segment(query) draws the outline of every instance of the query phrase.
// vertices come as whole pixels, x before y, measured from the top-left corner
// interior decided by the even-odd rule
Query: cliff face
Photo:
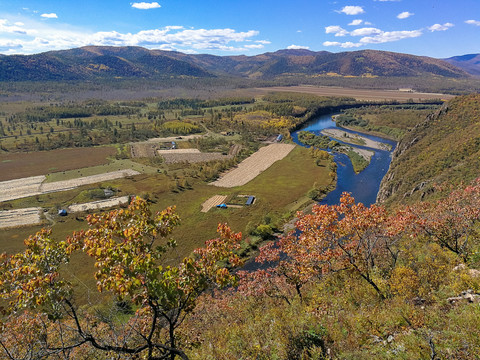
[[[414,127],[398,144],[392,156],[392,162],[390,168],[381,184],[377,199],[381,203],[406,203],[426,199],[435,192],[435,184],[445,183],[456,184],[462,181],[467,183],[480,175],[480,94],[474,94],[453,99],[438,111],[428,116],[425,120]]]

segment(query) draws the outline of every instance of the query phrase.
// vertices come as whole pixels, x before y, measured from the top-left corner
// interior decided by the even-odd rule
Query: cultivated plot
[[[217,180],[211,183],[211,185],[228,188],[243,185],[254,179],[257,176],[263,171],[269,168],[273,163],[286,157],[293,149],[296,145],[286,144],[272,144],[262,148],[243,161],[234,169],[224,174]]]
[[[225,201],[227,197],[226,195],[215,195],[207,200],[202,204],[202,208],[201,212],[207,213],[205,212],[207,212],[212,208],[225,202]]]
[[[34,207],[32,208],[25,208],[21,209],[4,211],[0,211],[0,228],[6,228],[27,225],[32,225],[37,224],[41,222],[40,214],[41,208]]]
[[[49,183],[44,183],[45,176],[39,176],[0,182],[0,202],[54,192],[70,190],[80,186],[107,181],[140,174],[139,172],[130,169],[121,170],[97,175],[88,176],[70,180],[60,181]]]
[[[73,204],[68,207],[67,211],[71,213],[79,212],[83,212],[89,210],[93,210],[113,207],[125,204],[129,202],[129,196],[124,196],[120,197],[90,202],[79,204]]]

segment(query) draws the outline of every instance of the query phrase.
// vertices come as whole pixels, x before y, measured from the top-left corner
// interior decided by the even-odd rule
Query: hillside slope
[[[280,76],[293,75],[306,75],[310,76],[326,74],[337,76],[411,77],[420,76],[436,76],[452,78],[468,78],[470,74],[442,60],[405,54],[370,50],[336,53],[323,51],[317,52],[306,50],[284,50],[252,56],[232,56],[194,55],[171,51],[151,50],[139,47],[122,47],[88,46],[75,49],[49,52],[32,55],[13,55],[0,57],[0,81],[87,80],[98,78],[139,78],[181,76],[203,77],[220,76],[232,76],[259,79],[272,79]]]
[[[444,183],[457,184],[463,181],[468,182],[478,177],[480,173],[480,93],[454,98],[443,106],[441,110],[429,116],[405,135],[394,152],[390,169],[382,182],[377,200],[381,202],[392,203],[412,202],[429,196],[434,192],[433,184]]]
[[[445,59],[443,60],[457,67],[462,69],[471,74],[476,76],[480,76],[480,54],[466,54],[468,55],[457,56]]]

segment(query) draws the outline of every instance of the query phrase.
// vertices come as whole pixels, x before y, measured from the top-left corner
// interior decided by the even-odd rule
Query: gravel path
[[[252,180],[262,172],[270,167],[273,163],[286,157],[293,149],[296,145],[286,144],[272,144],[262,148],[243,161],[234,169],[224,174],[216,181],[211,183],[211,185],[230,188],[231,187],[240,186],[245,184]]]

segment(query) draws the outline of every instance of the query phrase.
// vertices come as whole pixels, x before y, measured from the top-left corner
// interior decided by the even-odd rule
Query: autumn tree
[[[164,254],[176,244],[167,238],[180,220],[172,207],[153,215],[145,201],[135,198],[127,208],[87,217],[89,229],[75,233],[65,241],[53,241],[50,230],[42,230],[25,241],[26,248],[24,252],[10,256],[3,254],[0,259],[0,297],[8,302],[0,340],[0,347],[9,359],[56,356],[63,358],[83,358],[101,352],[119,359],[137,357],[147,359],[189,359],[182,348],[186,343],[179,340],[176,331],[187,315],[195,308],[197,299],[206,289],[236,284],[236,278],[226,267],[239,265],[241,260],[234,254],[242,235],[233,233],[226,225],[218,225],[219,238],[206,242],[206,247],[195,251],[194,256],[185,258],[178,266],[164,266],[161,261]],[[81,250],[93,258],[96,270],[95,275],[98,291],[110,294],[120,308],[127,310],[108,315],[77,304],[75,288],[64,276],[72,254]],[[23,338],[15,337],[10,331],[30,334]],[[18,354],[18,346],[26,350]]]
[[[404,229],[414,237],[425,235],[445,249],[447,249],[460,256],[467,261],[476,242],[478,241],[479,235],[475,226],[480,218],[480,179],[476,179],[470,186],[452,191],[445,198],[431,202],[421,202],[406,208],[398,212],[399,222],[404,222]]]
[[[343,193],[339,205],[314,205],[311,214],[305,214],[299,213],[295,231],[282,238],[276,243],[269,243],[261,249],[256,261],[264,264],[264,268],[253,273],[247,274],[241,274],[246,288],[248,283],[256,282],[256,293],[264,286],[263,291],[268,294],[280,289],[278,277],[283,278],[285,283],[293,286],[297,294],[301,295],[301,287],[311,279],[320,277],[325,274],[345,270],[352,271],[370,284],[380,297],[384,299],[385,295],[378,285],[374,275],[377,269],[386,266],[390,268],[394,267],[398,254],[396,247],[397,237],[391,230],[389,225],[390,221],[385,209],[380,206],[374,205],[367,207],[360,203],[356,204],[353,197],[347,193]],[[276,292],[277,296],[285,297],[285,293]]]

